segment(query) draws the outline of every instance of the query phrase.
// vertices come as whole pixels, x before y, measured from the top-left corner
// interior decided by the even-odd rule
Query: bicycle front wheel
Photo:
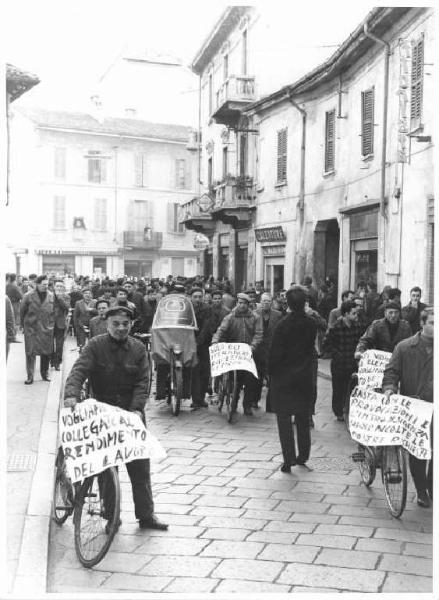
[[[406,504],[407,492],[407,468],[405,455],[401,446],[384,446],[382,452],[382,478],[387,502],[391,515],[398,518],[403,512]]]
[[[218,411],[221,412],[225,401],[226,396],[227,378],[227,373],[218,376]]]
[[[175,366],[175,360],[172,356],[171,361],[171,373],[170,392],[171,408],[173,416],[178,416],[180,410],[183,393],[183,383],[182,366]]]
[[[89,568],[100,562],[106,554],[120,525],[120,486],[118,474],[116,467],[112,467],[101,473],[84,480],[78,493],[75,505],[74,520],[75,549],[79,560],[85,567]]]
[[[344,423],[347,430],[350,434],[349,416],[350,412],[350,397],[358,382],[358,377],[356,373],[352,374],[347,387],[346,394],[343,407],[343,411]]]
[[[62,525],[73,512],[73,501],[74,495],[72,483],[67,473],[63,450],[61,446],[58,450],[56,461],[56,471],[53,495],[53,518],[57,525]]]
[[[358,445],[358,454],[361,455],[358,462],[358,466],[363,483],[368,487],[372,484],[375,478],[376,474],[376,470],[375,455],[373,450],[366,446]]]

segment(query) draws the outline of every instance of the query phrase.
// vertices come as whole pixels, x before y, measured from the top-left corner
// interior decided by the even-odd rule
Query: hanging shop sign
[[[269,227],[265,228],[255,229],[255,234],[257,241],[262,242],[286,241],[286,237],[284,232],[282,226],[275,226],[273,227]]]

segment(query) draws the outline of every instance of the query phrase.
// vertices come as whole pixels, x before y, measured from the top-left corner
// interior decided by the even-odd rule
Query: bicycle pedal
[[[351,455],[353,462],[364,462],[365,458],[365,454],[362,452],[356,452]]]

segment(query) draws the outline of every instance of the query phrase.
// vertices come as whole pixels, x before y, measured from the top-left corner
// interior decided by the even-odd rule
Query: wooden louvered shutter
[[[280,183],[286,182],[287,174],[287,129],[285,129],[278,131],[277,150],[277,182]]]
[[[143,158],[142,154],[135,154],[134,159],[135,181],[135,186],[140,187],[144,186],[143,185]]]
[[[410,125],[411,129],[417,129],[421,124],[422,111],[423,89],[424,59],[424,38],[423,35],[417,42],[412,43],[412,59],[411,82],[411,94],[410,117]]]
[[[372,88],[363,92],[362,93],[362,155],[366,156],[373,154],[374,148],[374,88]]]
[[[325,172],[329,172],[334,170],[335,160],[335,110],[326,112],[325,137],[325,163],[324,168]]]

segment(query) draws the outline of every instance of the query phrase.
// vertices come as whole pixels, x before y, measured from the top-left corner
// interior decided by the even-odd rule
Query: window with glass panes
[[[66,217],[65,213],[66,203],[64,196],[54,196],[53,209],[53,229],[66,229]]]
[[[107,199],[103,198],[95,198],[94,203],[94,231],[107,231]]]
[[[147,183],[147,158],[146,154],[141,153],[137,153],[134,157],[134,161],[135,163],[134,167],[135,171],[135,186],[140,187],[146,187]]]
[[[92,183],[101,183],[106,181],[106,165],[105,160],[100,157],[101,154],[100,151],[89,151],[88,156],[88,181]]]

